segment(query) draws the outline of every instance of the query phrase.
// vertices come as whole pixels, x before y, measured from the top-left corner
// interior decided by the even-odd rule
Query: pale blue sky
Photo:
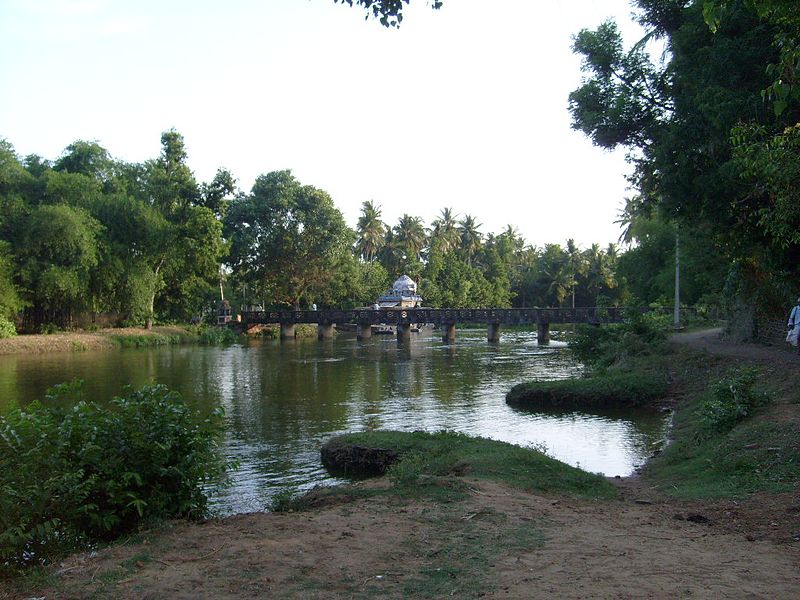
[[[627,193],[623,154],[605,152],[571,129],[566,95],[580,83],[579,59],[570,53],[571,36],[583,27],[595,28],[606,17],[616,17],[631,42],[642,33],[630,22],[628,0],[572,0],[564,3],[533,0],[447,0],[440,11],[429,10],[424,0],[413,0],[400,30],[387,30],[355,8],[350,9],[326,0],[0,0],[0,135],[12,143],[20,155],[36,153],[53,160],[75,139],[96,140],[118,158],[136,162],[157,156],[161,132],[173,127],[186,137],[190,166],[200,180],[210,180],[219,166],[228,168],[248,192],[258,174],[289,167],[300,181],[327,190],[353,227],[364,199],[382,204],[384,220],[393,225],[404,212],[422,217],[428,225],[444,206],[475,215],[485,231],[498,233],[510,222],[536,246],[573,237],[583,246],[616,241],[620,228],[613,223]]]

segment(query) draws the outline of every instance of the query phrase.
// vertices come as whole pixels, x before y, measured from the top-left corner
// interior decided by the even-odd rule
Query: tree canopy
[[[797,278],[799,251],[796,208],[797,129],[800,107],[796,93],[795,61],[800,19],[791,2],[762,0],[706,2],[682,0],[637,0],[638,18],[648,34],[626,50],[618,28],[611,22],[603,23],[595,31],[583,30],[575,36],[573,50],[583,57],[584,80],[568,99],[574,126],[603,148],[627,147],[632,168],[630,179],[638,194],[626,206],[624,217],[630,229],[632,222],[651,219],[677,224],[705,240],[710,256],[719,256],[731,266],[731,277],[764,277],[758,273],[773,272],[771,293],[747,299],[767,311],[782,312],[784,307],[773,299],[793,296],[787,288]],[[653,61],[646,43],[656,38],[664,44],[663,60]]]

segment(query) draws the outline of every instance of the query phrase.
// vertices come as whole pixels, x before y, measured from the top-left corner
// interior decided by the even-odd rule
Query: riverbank
[[[582,499],[549,492],[527,491],[507,482],[490,481],[464,466],[423,482],[441,492],[411,496],[382,493],[396,484],[386,477],[338,489],[335,494],[315,493],[305,498],[303,511],[243,515],[196,525],[175,522],[93,553],[74,556],[5,590],[7,598],[233,598],[250,597],[315,598],[362,598],[487,597],[491,598],[684,597],[759,598],[794,597],[800,580],[800,509],[794,484],[786,473],[770,481],[769,472],[779,466],[779,451],[798,451],[789,438],[753,445],[752,436],[776,426],[798,429],[800,402],[785,367],[797,358],[774,348],[772,357],[718,356],[691,348],[657,358],[669,369],[671,401],[677,409],[674,447],[679,449],[689,433],[680,419],[690,421],[700,389],[734,365],[761,367],[761,382],[773,383],[773,401],[725,441],[738,465],[733,472],[719,471],[709,455],[663,452],[637,477],[611,481],[619,491],[613,499]],[[770,459],[760,484],[774,484],[773,489],[731,491],[723,486],[711,488],[698,471],[674,471],[699,461],[720,480],[734,481]],[[694,480],[695,490],[683,484]]]
[[[157,326],[149,330],[141,328],[111,328],[88,332],[58,332],[50,334],[29,334],[0,339],[0,354],[17,354],[26,353],[35,354],[57,352],[76,352],[112,349],[122,347],[140,347],[197,342],[198,336],[185,328],[177,326]]]

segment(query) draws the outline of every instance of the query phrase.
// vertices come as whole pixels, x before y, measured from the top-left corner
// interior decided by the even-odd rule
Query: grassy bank
[[[647,464],[643,474],[652,487],[672,496],[691,499],[741,498],[756,492],[796,492],[800,487],[800,392],[791,378],[784,377],[785,368],[764,364],[754,367],[748,361],[715,357],[676,348],[669,357],[678,377],[675,392],[680,399],[675,408],[671,441],[662,453]]]
[[[587,368],[587,376],[579,379],[551,382],[527,382],[514,387],[507,396],[508,403],[532,408],[547,407],[594,408],[611,406],[636,407],[667,403],[674,409],[673,426],[666,449],[647,463],[643,475],[649,486],[668,495],[689,499],[738,498],[757,492],[791,492],[800,489],[800,391],[794,380],[797,366],[792,357],[776,351],[775,361],[765,362],[758,347],[749,354],[744,346],[733,356],[715,355],[666,341],[664,323],[644,316],[626,324],[600,328],[580,328],[570,347]]]
[[[525,448],[493,440],[472,437],[454,432],[410,432],[378,431],[343,435],[328,441],[322,449],[323,464],[334,472],[358,476],[386,473],[394,483],[394,492],[407,496],[414,496],[442,488],[457,491],[463,486],[463,477],[501,482],[525,491],[554,492],[576,497],[595,498],[610,498],[615,496],[615,490],[604,478],[564,464],[535,449]]]
[[[515,385],[507,394],[506,401],[511,405],[529,408],[577,408],[590,409],[615,407],[652,407],[667,395],[667,382],[663,374],[651,372],[613,372],[588,378],[530,382]]]
[[[76,352],[112,349],[122,347],[143,347],[173,344],[194,343],[199,340],[198,334],[180,326],[160,326],[149,330],[137,328],[104,329],[92,332],[61,332],[49,334],[20,335],[15,337],[0,339],[0,354],[67,352]]]

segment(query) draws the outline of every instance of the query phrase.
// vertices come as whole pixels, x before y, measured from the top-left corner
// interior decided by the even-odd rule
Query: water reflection
[[[266,341],[224,348],[178,347],[121,350],[116,352],[0,357],[0,411],[41,398],[48,386],[77,377],[85,380],[90,397],[107,398],[120,393],[125,384],[163,383],[176,390],[203,412],[221,405],[226,409],[228,429],[223,451],[243,465],[234,475],[233,487],[214,499],[222,512],[261,511],[276,492],[288,488],[302,489],[335,482],[320,465],[319,444],[334,433],[381,429],[417,430],[451,429],[524,445],[544,445],[554,457],[591,471],[614,475],[628,475],[647,455],[650,444],[663,436],[665,421],[661,415],[630,413],[536,413],[508,407],[503,396],[513,384],[526,380],[563,378],[578,375],[581,369],[564,350],[563,343],[539,348],[532,333],[506,333],[499,344],[487,344],[485,330],[460,330],[456,344],[445,345],[432,334],[414,337],[411,346],[398,347],[392,337],[376,337],[364,344],[344,335],[332,342],[300,341],[289,343]]]

